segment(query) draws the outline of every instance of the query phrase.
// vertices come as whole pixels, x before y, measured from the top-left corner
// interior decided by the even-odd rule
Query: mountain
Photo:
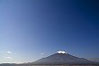
[[[60,53],[56,53],[45,58],[40,59],[32,63],[35,64],[83,64],[94,63],[90,61],[83,58],[79,58],[71,55],[67,53],[62,52],[64,53],[62,53],[61,51]]]

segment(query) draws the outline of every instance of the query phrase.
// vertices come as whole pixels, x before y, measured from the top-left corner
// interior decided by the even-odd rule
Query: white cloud
[[[11,51],[7,51],[8,55],[9,54],[13,53]]]
[[[15,54],[10,51],[6,51],[6,53],[4,53],[4,58],[7,59],[12,59],[12,56]]]
[[[7,59],[12,59],[12,57],[4,57]]]

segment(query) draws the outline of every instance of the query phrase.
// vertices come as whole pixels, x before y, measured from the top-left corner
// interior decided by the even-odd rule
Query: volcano
[[[59,51],[59,52],[49,56],[45,58],[40,59],[32,63],[35,64],[88,64],[91,63],[89,64],[94,63],[88,60],[83,58],[79,58],[71,55],[67,53],[64,51]]]

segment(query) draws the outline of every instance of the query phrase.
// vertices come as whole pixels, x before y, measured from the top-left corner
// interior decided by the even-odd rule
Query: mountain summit
[[[58,52],[45,58],[43,58],[34,62],[34,64],[83,64],[92,63],[92,62],[87,60],[83,58],[79,58],[71,55],[69,54],[64,51],[58,51]]]

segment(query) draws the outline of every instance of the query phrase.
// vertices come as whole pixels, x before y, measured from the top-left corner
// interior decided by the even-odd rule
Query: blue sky
[[[0,41],[0,62],[21,62],[34,61],[40,58],[45,57],[56,52],[58,50],[64,50],[69,53],[73,55],[78,57],[89,58],[99,58],[99,26],[99,11],[98,6],[99,6],[96,0],[0,0]]]

